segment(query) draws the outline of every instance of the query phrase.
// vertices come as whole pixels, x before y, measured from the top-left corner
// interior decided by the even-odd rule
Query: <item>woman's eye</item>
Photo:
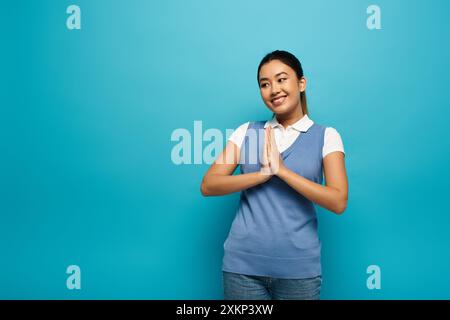
[[[268,84],[266,83],[262,84],[261,83],[261,87],[264,87]]]
[[[280,78],[279,81],[283,80],[287,80],[287,78]]]

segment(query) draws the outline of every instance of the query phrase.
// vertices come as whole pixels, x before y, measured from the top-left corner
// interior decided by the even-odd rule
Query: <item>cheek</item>
[[[269,92],[266,90],[261,90],[260,92],[263,99],[266,100],[270,100],[270,92]]]
[[[296,100],[299,99],[300,95],[300,93],[298,87],[296,85],[292,85],[291,87],[290,85],[288,89],[287,89],[289,93],[290,99]]]
[[[290,82],[287,88],[288,89],[290,93],[294,94],[294,93],[299,91],[299,89],[295,82],[292,82],[291,84]]]

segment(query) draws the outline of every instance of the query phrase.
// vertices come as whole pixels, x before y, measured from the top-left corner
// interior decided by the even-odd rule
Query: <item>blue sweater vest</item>
[[[321,275],[321,264],[320,259],[321,243],[318,236],[318,226],[315,205],[275,175],[266,182],[242,191],[238,209],[227,238],[224,244],[223,271],[252,275],[291,279],[309,278]],[[290,147],[281,153],[285,166],[296,173],[314,182],[321,184],[323,180],[322,165],[322,152],[325,128],[314,123],[306,132],[302,132]],[[265,121],[257,121],[249,124],[241,149],[240,169],[242,174],[259,171],[264,142],[264,127]]]

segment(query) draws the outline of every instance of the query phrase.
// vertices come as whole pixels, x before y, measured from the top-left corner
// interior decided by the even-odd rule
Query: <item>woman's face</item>
[[[306,79],[302,77],[303,78],[299,80],[294,70],[289,66],[278,60],[271,60],[271,61],[263,65],[260,70],[259,77],[259,83],[261,95],[265,103],[270,110],[276,114],[287,114],[295,111],[295,109],[300,107],[301,111],[300,98],[300,92],[304,91],[306,87]]]

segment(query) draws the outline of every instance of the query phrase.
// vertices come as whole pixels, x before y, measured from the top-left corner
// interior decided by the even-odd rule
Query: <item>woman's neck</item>
[[[289,127],[288,126],[293,124],[302,118],[303,118],[304,115],[302,110],[300,106],[299,108],[296,108],[289,114],[276,115],[276,118],[279,123],[285,128]]]

